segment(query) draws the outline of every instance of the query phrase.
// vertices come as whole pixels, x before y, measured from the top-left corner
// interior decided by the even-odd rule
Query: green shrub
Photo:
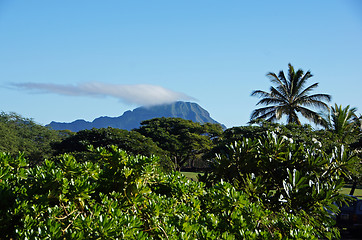
[[[338,230],[333,228],[334,220],[331,216],[330,211],[337,212],[336,202],[346,201],[345,196],[338,193],[344,184],[344,177],[351,175],[353,163],[357,160],[355,155],[343,147],[337,147],[330,153],[324,152],[320,142],[316,140],[311,144],[300,142],[294,142],[292,138],[270,132],[265,135],[252,139],[245,138],[230,145],[227,151],[221,152],[212,162],[212,170],[201,179],[208,184],[216,184],[222,180],[228,181],[239,190],[244,192],[252,202],[261,202],[269,210],[276,214],[282,211],[298,216],[302,213],[319,237],[328,238],[338,237]]]
[[[313,217],[306,217],[307,212],[301,211],[297,214],[282,210],[278,212],[268,210],[262,202],[252,202],[248,195],[226,182],[218,182],[211,188],[206,188],[204,183],[189,180],[179,172],[166,173],[160,170],[157,157],[132,156],[114,147],[109,149],[100,148],[93,150],[98,161],[79,161],[71,155],[65,154],[56,161],[47,160],[40,166],[31,167],[21,154],[16,158],[0,153],[0,229],[4,238],[27,239],[316,239],[317,233],[312,223]]]

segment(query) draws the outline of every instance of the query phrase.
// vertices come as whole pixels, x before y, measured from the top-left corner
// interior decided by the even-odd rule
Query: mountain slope
[[[116,117],[108,117],[106,116],[97,118],[90,122],[83,120],[77,120],[73,122],[69,123],[52,122],[48,125],[53,129],[58,130],[63,130],[67,129],[75,132],[86,129],[99,128],[104,128],[109,127],[118,128],[127,130],[131,130],[139,127],[142,121],[154,118],[165,117],[181,118],[201,123],[219,123],[212,119],[209,113],[204,109],[195,103],[187,102],[183,102],[179,101],[171,104],[160,105],[149,107],[141,107],[137,108],[132,111],[128,111],[124,112],[122,116]]]

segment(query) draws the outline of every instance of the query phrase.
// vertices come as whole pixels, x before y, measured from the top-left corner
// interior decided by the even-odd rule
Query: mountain
[[[167,104],[148,107],[140,107],[133,110],[124,112],[120,117],[109,117],[105,116],[97,118],[90,122],[83,120],[77,120],[70,123],[51,122],[48,126],[55,130],[63,130],[67,129],[75,132],[86,129],[111,127],[129,130],[140,127],[142,121],[154,118],[165,117],[181,118],[201,123],[219,123],[211,118],[209,113],[204,109],[195,103],[179,101],[171,104]],[[223,125],[224,128],[227,128]]]

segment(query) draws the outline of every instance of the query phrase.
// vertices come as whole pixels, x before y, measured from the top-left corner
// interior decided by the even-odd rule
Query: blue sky
[[[154,104],[178,100],[194,101],[210,112],[211,117],[229,127],[246,125],[258,99],[249,95],[255,89],[268,90],[271,85],[265,73],[286,71],[289,62],[297,69],[310,70],[313,76],[308,83],[320,82],[315,93],[327,93],[332,95],[332,103],[357,107],[358,113],[362,113],[362,3],[358,0],[285,1],[187,0],[180,1],[160,0],[106,1],[80,0],[76,1],[66,0],[59,1],[39,0],[0,0],[0,65],[1,111],[14,112],[33,119],[39,124],[47,124],[51,121],[69,122],[78,119],[92,120],[101,116],[118,116],[143,104]]]

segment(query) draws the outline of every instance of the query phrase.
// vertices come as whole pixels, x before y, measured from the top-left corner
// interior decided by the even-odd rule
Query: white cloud
[[[160,86],[144,84],[130,85],[108,84],[97,82],[91,82],[89,83],[85,83],[73,85],[52,84],[38,83],[17,83],[11,85],[19,89],[34,91],[40,93],[52,93],[69,96],[79,96],[102,97],[110,96],[121,100],[128,103],[146,106],[170,103],[183,100],[193,100],[195,99],[185,94],[167,89]]]

